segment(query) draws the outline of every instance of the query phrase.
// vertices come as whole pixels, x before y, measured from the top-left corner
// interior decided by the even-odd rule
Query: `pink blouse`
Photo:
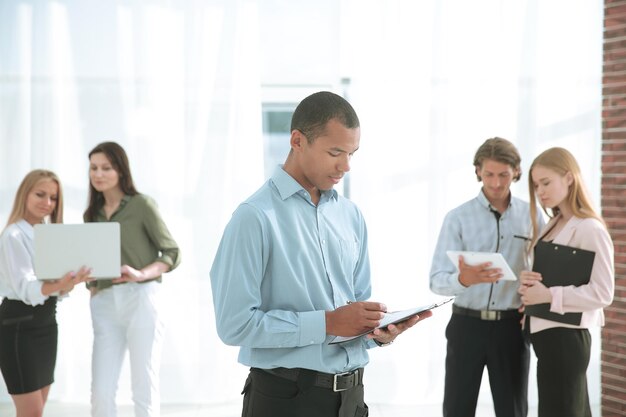
[[[554,239],[552,243],[565,245],[595,252],[595,256],[589,283],[581,286],[554,286],[549,288],[552,295],[550,311],[559,314],[574,312],[582,312],[582,318],[579,326],[566,324],[531,316],[530,327],[532,333],[555,327],[584,328],[604,325],[604,317],[603,308],[612,303],[614,292],[614,250],[613,243],[608,232],[602,223],[596,219],[572,217]],[[561,216],[557,214],[542,230],[549,230]]]

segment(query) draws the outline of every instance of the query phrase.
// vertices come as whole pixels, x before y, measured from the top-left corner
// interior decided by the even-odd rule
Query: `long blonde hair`
[[[575,217],[582,218],[594,218],[598,220],[606,226],[601,216],[597,213],[592,204],[582,178],[581,172],[578,163],[572,154],[566,149],[559,147],[553,147],[543,152],[535,158],[530,167],[528,178],[530,201],[530,212],[533,229],[533,241],[539,236],[539,226],[537,220],[537,201],[532,176],[533,167],[540,166],[553,171],[562,176],[571,173],[573,179],[568,191],[566,202]],[[555,207],[549,211],[544,206],[543,210],[549,217],[553,217],[559,214],[559,208]]]
[[[40,181],[47,180],[52,180],[58,185],[58,192],[56,206],[50,217],[50,223],[63,223],[63,195],[61,183],[56,174],[51,171],[41,169],[37,169],[28,173],[22,181],[17,191],[11,213],[5,227],[17,222],[25,217],[26,211],[26,204],[28,196],[31,191]]]

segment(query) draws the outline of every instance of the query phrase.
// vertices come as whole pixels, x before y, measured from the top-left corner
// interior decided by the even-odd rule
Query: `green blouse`
[[[155,262],[160,261],[170,266],[170,271],[177,267],[181,261],[180,249],[172,237],[161,217],[155,202],[149,196],[138,194],[133,196],[125,195],[110,219],[107,219],[103,207],[98,211],[95,222],[116,222],[120,223],[121,243],[121,259],[122,265],[128,265],[136,269],[140,269]],[[90,286],[102,289],[112,286],[111,280],[98,280],[90,283]],[[161,281],[161,275],[156,280]]]

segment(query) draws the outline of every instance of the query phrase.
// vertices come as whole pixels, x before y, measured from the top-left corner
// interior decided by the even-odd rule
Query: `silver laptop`
[[[34,265],[36,277],[41,280],[58,279],[70,271],[77,271],[83,266],[92,268],[91,277],[98,279],[108,279],[120,277],[121,260],[120,237],[120,224],[115,222],[103,222],[101,223],[71,224],[38,224],[34,226]]]

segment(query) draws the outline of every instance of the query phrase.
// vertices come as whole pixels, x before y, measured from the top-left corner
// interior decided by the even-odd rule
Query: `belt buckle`
[[[499,311],[487,310],[481,310],[480,315],[481,320],[493,321],[501,319],[500,318]]]
[[[339,377],[341,377],[353,374],[359,371],[357,370],[358,371],[346,372],[342,373],[333,375],[333,392],[339,392],[344,391],[350,388],[352,387],[344,388],[337,388],[338,378]]]

